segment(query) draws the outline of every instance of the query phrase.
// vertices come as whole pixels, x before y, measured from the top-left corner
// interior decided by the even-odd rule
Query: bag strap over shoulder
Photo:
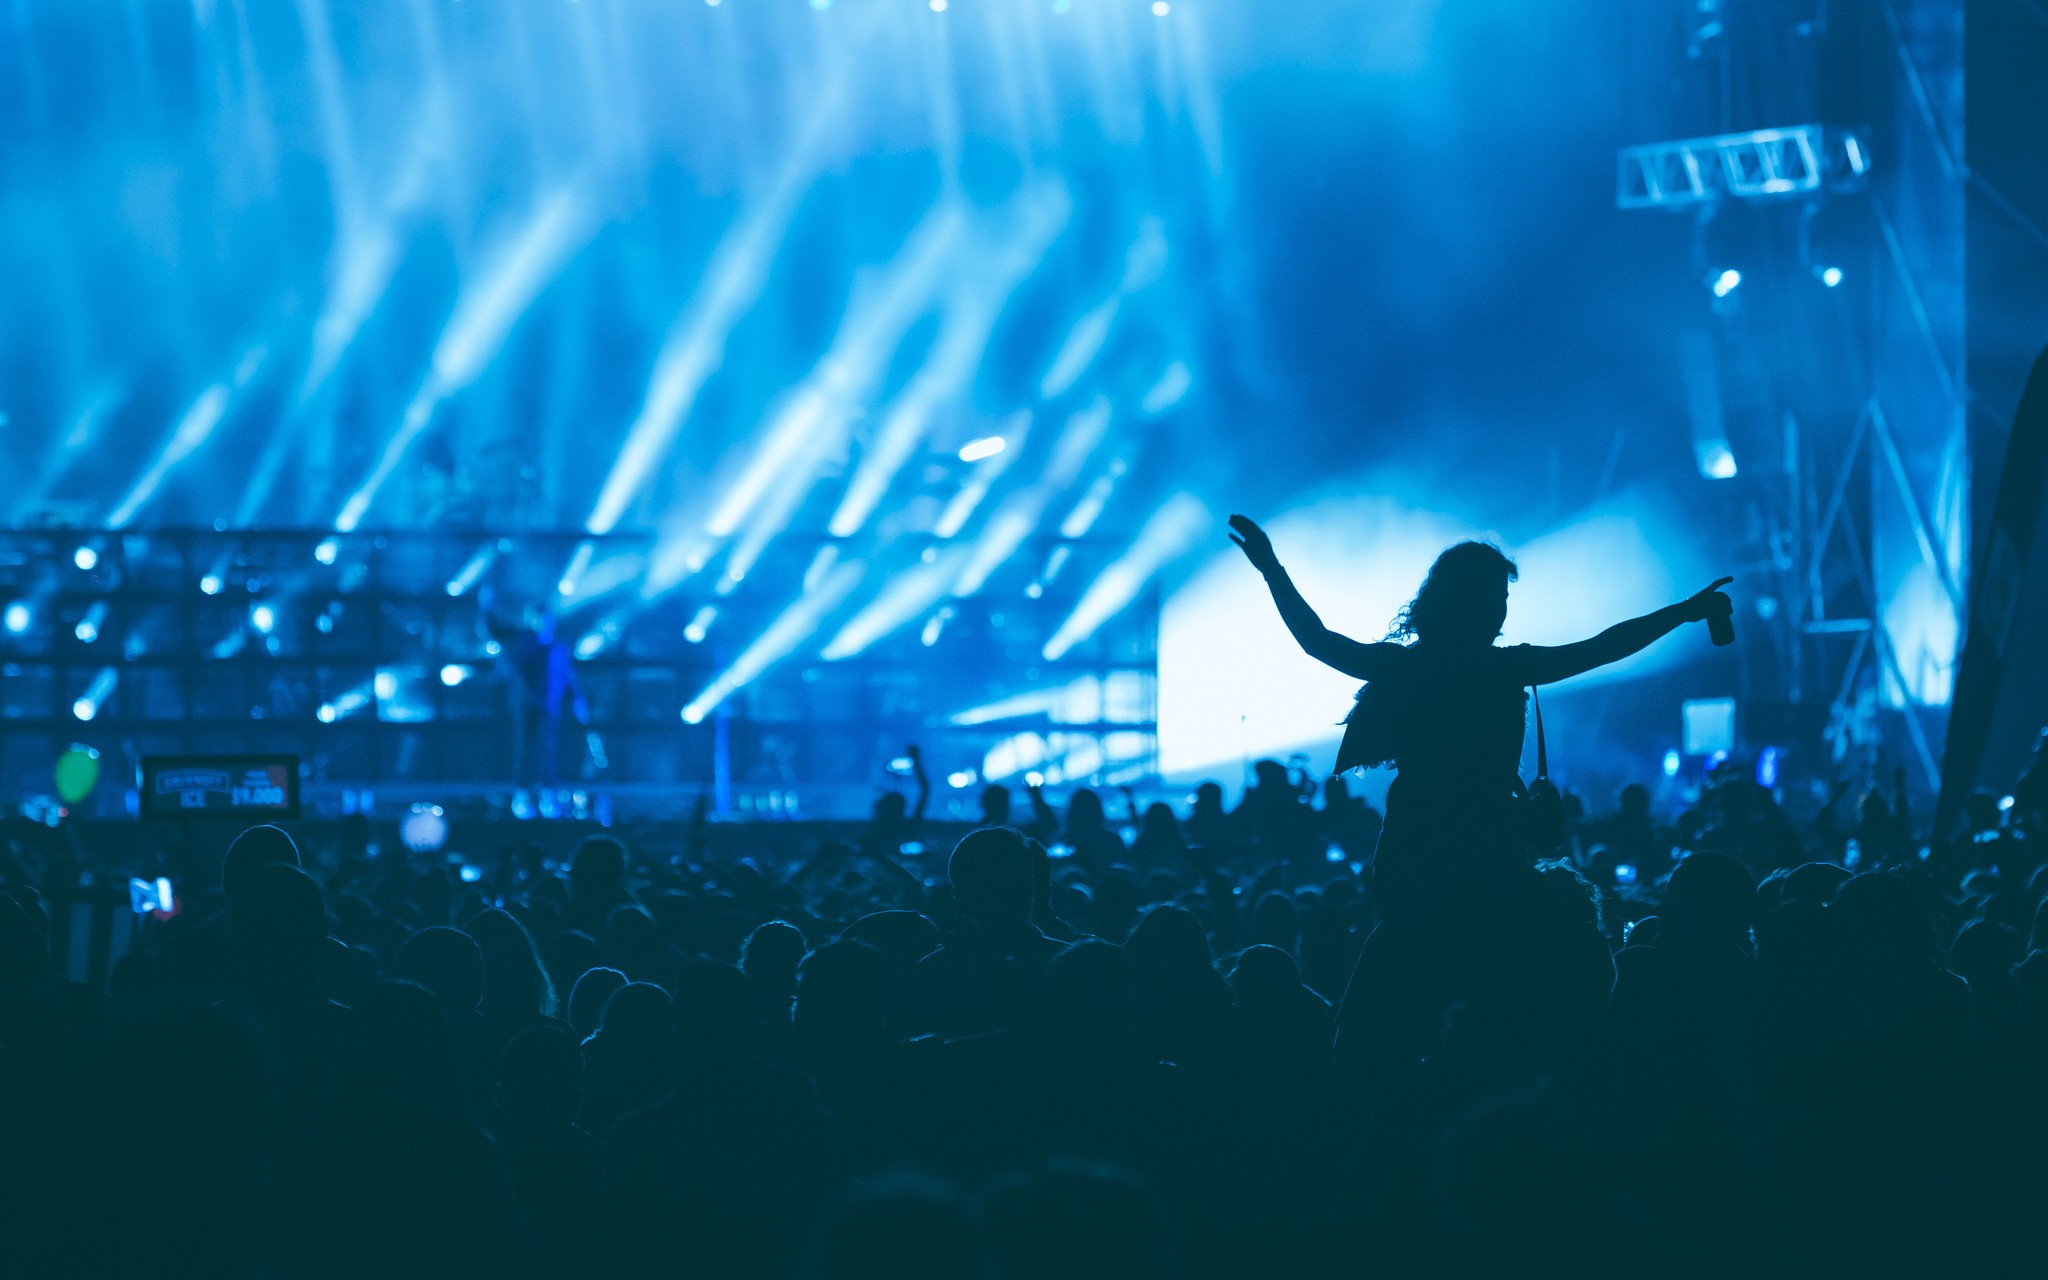
[[[1539,695],[1535,686],[1531,685],[1530,692],[1535,711],[1537,746],[1537,765],[1536,780],[1548,782],[1547,749]]]

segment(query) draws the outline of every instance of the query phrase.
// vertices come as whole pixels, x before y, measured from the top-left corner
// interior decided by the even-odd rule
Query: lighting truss
[[[1870,165],[1869,150],[1856,131],[1813,124],[1626,147],[1619,152],[1616,203],[1621,209],[1690,207],[1728,197],[1757,200],[1854,189],[1862,183]]]

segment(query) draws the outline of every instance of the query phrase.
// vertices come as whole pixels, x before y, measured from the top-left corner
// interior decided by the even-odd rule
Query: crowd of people
[[[52,944],[80,867],[10,849],[0,874],[0,1270],[10,1276],[402,1277],[906,1277],[910,1280],[1385,1275],[2032,1274],[2048,1225],[2048,768],[2038,759],[2006,805],[1978,796],[1958,832],[1920,832],[1902,784],[1836,792],[1801,822],[1744,769],[1718,769],[1675,816],[1633,786],[1600,813],[1516,776],[1528,689],[1616,660],[1691,622],[1727,623],[1726,583],[1563,648],[1496,647],[1515,565],[1484,543],[1446,551],[1386,642],[1365,645],[1324,629],[1251,521],[1232,528],[1306,652],[1365,681],[1337,764],[1396,766],[1383,808],[1269,760],[1235,807],[1210,783],[1183,810],[1075,789],[1063,805],[989,786],[979,826],[938,831],[917,800],[888,794],[858,837],[772,857],[762,827],[665,848],[597,834],[558,861],[536,846],[484,863],[257,825],[142,927],[99,985],[74,981]]]
[[[560,867],[533,856],[472,882],[431,860],[249,828],[171,919],[153,923],[99,992],[58,978],[45,896],[17,857],[0,898],[0,1063],[7,1117],[0,1189],[7,1274],[977,1277],[1584,1273],[1632,1263],[1658,1272],[1943,1273],[2020,1258],[2046,1223],[2048,876],[2038,873],[2044,771],[2034,771],[2009,808],[1973,805],[1968,832],[1925,855],[1896,799],[1879,790],[1797,828],[1755,783],[1728,769],[1674,822],[1657,821],[1637,787],[1612,812],[1576,817],[1561,855],[1532,867],[1509,916],[1487,901],[1443,921],[1424,970],[1372,965],[1374,811],[1332,784],[1326,804],[1273,763],[1234,810],[1206,787],[1187,813],[1160,804],[1119,823],[1090,790],[963,835],[921,867],[880,839],[832,843],[782,865],[587,838]],[[1009,793],[991,787],[983,806],[1003,818]]]

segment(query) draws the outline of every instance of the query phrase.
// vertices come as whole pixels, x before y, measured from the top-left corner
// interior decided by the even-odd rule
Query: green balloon
[[[90,747],[75,744],[58,758],[55,768],[56,785],[60,800],[66,805],[78,804],[90,795],[98,780],[100,769],[98,753]]]

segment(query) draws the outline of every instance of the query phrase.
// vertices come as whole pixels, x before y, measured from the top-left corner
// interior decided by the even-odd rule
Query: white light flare
[[[246,386],[261,368],[267,356],[267,348],[260,345],[246,350],[231,378],[210,385],[187,408],[162,451],[107,517],[107,526],[112,529],[125,528],[153,495],[171,471],[208,440],[225,416],[235,392]]]
[[[1130,547],[1086,589],[1072,613],[1047,642],[1041,652],[1047,661],[1058,660],[1126,607],[1164,566],[1188,550],[1211,528],[1214,520],[1207,508],[1192,495],[1184,492],[1173,495],[1146,520]]]
[[[670,328],[655,361],[642,402],[585,526],[588,533],[611,533],[688,418],[703,385],[723,363],[727,340],[764,288],[776,253],[808,186],[814,168],[804,146],[713,250],[700,288]]]
[[[945,270],[954,263],[965,229],[965,217],[956,201],[945,199],[927,214],[894,261],[881,274],[882,284],[857,289],[832,346],[774,420],[746,466],[728,487],[706,526],[712,537],[728,537],[736,531],[779,480],[787,487],[791,471],[808,473],[822,455],[841,444],[849,418],[885,371],[888,358],[911,325],[922,315]]]
[[[855,656],[914,620],[946,595],[949,584],[957,577],[967,552],[957,546],[947,553],[893,576],[881,592],[843,625],[822,650],[823,659],[837,661]]]
[[[498,352],[517,320],[527,311],[544,286],[557,275],[597,225],[588,207],[574,191],[563,187],[545,198],[475,287],[464,292],[433,353],[430,371],[405,411],[399,427],[388,440],[371,475],[348,500],[334,523],[337,531],[348,532],[358,527],[385,481],[394,473],[406,452],[431,423],[440,404],[474,380]]]
[[[797,648],[852,591],[866,571],[859,563],[840,564],[817,590],[805,593],[776,619],[713,683],[682,709],[681,718],[687,723],[698,723],[735,691],[744,686]]]
[[[1000,436],[990,436],[976,439],[969,442],[958,451],[958,456],[961,461],[971,463],[995,456],[1005,450],[1007,442]]]
[[[81,721],[91,721],[118,685],[119,673],[117,668],[109,666],[100,669],[84,692],[74,703],[72,709],[75,718]]]

